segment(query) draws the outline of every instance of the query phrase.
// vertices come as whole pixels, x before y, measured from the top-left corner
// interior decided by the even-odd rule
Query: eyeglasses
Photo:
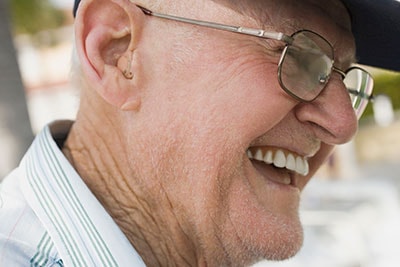
[[[368,72],[358,67],[352,67],[345,71],[341,70],[334,66],[334,51],[332,45],[322,36],[312,31],[306,30],[301,30],[289,36],[279,32],[270,32],[260,29],[256,29],[238,26],[234,26],[211,22],[186,18],[154,12],[144,7],[138,6],[146,15],[185,23],[200,26],[267,39],[277,40],[286,43],[281,56],[278,66],[278,80],[283,90],[292,97],[299,101],[306,102],[310,102],[316,99],[326,87],[331,77],[332,72],[335,71],[341,75],[344,84],[348,91],[352,105],[358,118],[360,118],[366,107],[369,101],[373,101],[373,78]]]

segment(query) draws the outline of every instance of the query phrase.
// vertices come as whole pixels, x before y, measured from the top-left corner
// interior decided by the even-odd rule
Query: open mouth
[[[247,155],[250,160],[256,161],[267,164],[267,165],[271,165],[277,168],[289,170],[291,172],[305,176],[309,173],[309,165],[307,159],[293,152],[282,149],[266,148],[258,148],[254,147],[247,150]],[[290,183],[290,181],[287,182]]]

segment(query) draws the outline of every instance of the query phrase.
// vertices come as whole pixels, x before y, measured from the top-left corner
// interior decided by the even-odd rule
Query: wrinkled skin
[[[145,15],[129,1],[119,0],[112,1],[104,0],[88,0],[82,2],[77,18],[77,49],[87,87],[83,90],[80,110],[65,147],[64,152],[89,186],[118,224],[149,266],[166,265],[189,266],[245,266],[262,259],[280,260],[293,256],[302,245],[303,236],[298,210],[301,191],[331,152],[334,146],[349,141],[357,131],[357,122],[346,90],[339,75],[334,74],[325,91],[312,103],[300,103],[286,94],[279,85],[277,77],[277,65],[283,44],[277,41],[266,41],[251,37],[173,22]],[[335,48],[335,64],[344,69],[351,65],[354,55],[354,46],[348,14],[339,1],[296,0],[240,2],[240,9],[233,2],[193,1],[164,7],[163,12],[222,23],[280,31],[290,35],[296,30],[305,29],[316,31],[327,39]],[[247,152],[249,148],[279,148],[307,157],[310,170],[307,177],[248,159]],[[128,79],[120,73],[127,65],[121,60],[128,56],[132,58],[133,79]],[[284,185],[281,181],[288,177],[291,185]]]

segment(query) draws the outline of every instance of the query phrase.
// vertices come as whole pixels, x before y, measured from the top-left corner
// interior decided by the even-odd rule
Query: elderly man
[[[278,260],[286,259],[296,254],[302,244],[303,236],[298,214],[300,192],[329,155],[335,145],[349,141],[357,131],[357,121],[372,95],[372,77],[362,69],[353,67],[357,56],[351,25],[357,25],[358,13],[354,1],[327,0],[203,1],[82,0],[77,9],[75,26],[76,54],[73,70],[75,82],[81,89],[80,108],[75,122],[56,122],[45,128],[38,136],[19,166],[3,183],[0,193],[0,266],[169,266],[247,266],[263,259]],[[371,12],[377,4],[360,0],[361,8]],[[383,64],[380,58],[362,55],[373,64]],[[389,13],[399,7],[398,3],[387,0]],[[385,67],[400,67],[391,60]]]

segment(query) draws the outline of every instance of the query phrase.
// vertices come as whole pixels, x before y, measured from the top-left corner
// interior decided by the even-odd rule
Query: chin
[[[273,237],[271,235],[271,239],[258,246],[254,246],[254,243],[248,247],[243,250],[241,255],[239,254],[233,255],[228,264],[223,266],[251,266],[259,262],[266,261],[264,260],[277,262],[286,260],[291,258],[297,254],[301,248],[303,243],[303,235],[301,230],[301,233],[297,232],[288,238],[287,232],[283,233],[287,236],[285,237],[279,237],[279,233]]]
[[[274,261],[281,261],[286,260],[291,258],[297,254],[301,248],[303,244],[303,232],[300,233],[302,234],[297,233],[292,237],[294,238],[289,240],[285,240],[279,245],[281,246],[276,246],[276,243],[274,244],[275,248],[271,250],[268,250],[267,252],[262,259]]]
[[[254,263],[261,260],[280,261],[286,260],[294,256],[298,253],[301,248],[303,244],[303,229],[300,223],[297,225],[292,224],[286,225],[282,225],[279,229],[275,229],[274,232],[268,231],[269,238],[264,240],[264,242],[260,244],[258,253],[258,257]]]
[[[276,261],[282,261],[290,258],[297,254],[303,245],[303,229],[298,215],[284,216],[274,215],[265,217],[260,220],[254,212],[251,217],[242,221],[234,220],[234,233],[230,232],[230,236],[237,236],[232,241],[236,243],[231,245],[237,249],[231,250],[237,252],[230,255],[231,259],[228,265],[241,266],[249,266],[263,260]]]

